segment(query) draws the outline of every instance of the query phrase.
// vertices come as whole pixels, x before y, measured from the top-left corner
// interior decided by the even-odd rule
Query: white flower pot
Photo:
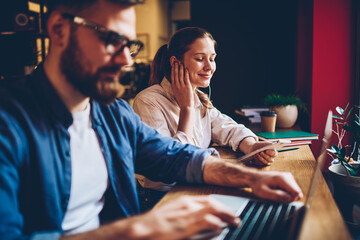
[[[271,109],[276,112],[277,116],[276,125],[276,127],[283,128],[289,128],[293,127],[297,119],[298,115],[298,109],[296,105],[286,105],[288,106],[272,107]]]

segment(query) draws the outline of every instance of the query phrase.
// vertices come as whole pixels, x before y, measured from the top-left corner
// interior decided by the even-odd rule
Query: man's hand
[[[203,230],[210,230],[216,232],[221,231],[225,226],[230,225],[237,226],[241,224],[240,218],[236,216],[234,212],[213,198],[206,196],[184,196],[171,202],[167,203],[144,214],[119,220],[88,232],[72,235],[65,236],[60,239],[65,240],[102,239],[112,240],[113,239],[145,239],[168,240],[174,240],[188,238]]]
[[[298,200],[303,197],[303,193],[293,177],[291,173],[281,172],[277,172],[261,171],[235,163],[231,163],[211,156],[205,160],[203,175],[204,182],[209,184],[233,187],[251,187],[254,195],[266,199],[283,202],[289,202]]]
[[[285,172],[260,172],[256,180],[250,185],[253,191],[254,195],[258,196],[258,197],[277,201],[282,202],[288,202],[300,200],[303,196],[302,192],[300,188],[293,177],[291,173]]]
[[[243,140],[239,146],[239,149],[246,154],[256,150],[265,146],[271,144],[271,142],[263,141],[260,142],[251,137],[248,137]],[[268,165],[272,164],[275,160],[275,158],[278,154],[276,150],[270,149],[269,149],[255,155],[254,158],[254,163],[258,165]]]
[[[187,197],[182,197],[152,210],[142,216],[139,216],[134,226],[134,232],[143,233],[145,238],[158,239],[182,239],[187,238],[203,230],[211,230],[215,232],[219,232],[227,225],[231,225],[238,226],[241,222],[240,218],[236,216],[234,212],[214,199],[207,196],[199,196],[195,197],[185,196]]]

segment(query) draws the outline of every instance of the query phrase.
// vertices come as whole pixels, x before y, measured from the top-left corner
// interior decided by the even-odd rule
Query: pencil
[[[299,147],[294,147],[296,148],[292,148],[280,149],[276,151],[281,152],[282,152],[294,150],[299,149]]]

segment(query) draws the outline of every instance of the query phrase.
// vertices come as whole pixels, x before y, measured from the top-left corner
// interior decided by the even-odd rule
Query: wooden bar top
[[[328,187],[323,177],[321,176],[313,199],[305,217],[304,222],[300,231],[299,239],[307,240],[310,239],[340,239],[338,240],[352,239],[350,234]],[[302,145],[299,149],[285,152],[280,152],[272,165],[261,168],[262,171],[284,171],[291,172],[304,193],[304,198],[300,201],[305,202],[308,195],[308,191],[315,164],[315,159],[308,145]],[[222,187],[207,185],[196,186],[190,185],[178,185],[168,192],[162,200],[158,203],[156,207],[184,195],[202,195],[215,193],[242,196],[249,196],[254,197],[247,191],[240,189]],[[234,152],[229,148],[220,147],[216,147],[222,158],[232,161],[241,155]]]

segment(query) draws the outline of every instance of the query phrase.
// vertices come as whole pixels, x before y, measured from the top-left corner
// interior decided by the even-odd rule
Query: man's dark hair
[[[100,0],[47,0],[48,14],[49,14],[53,11],[59,8],[62,8],[70,10],[74,13],[78,12],[82,10],[87,7],[92,6],[90,5],[94,4]],[[146,0],[104,0],[115,4],[124,5],[129,5],[129,6],[138,4],[142,3]]]

